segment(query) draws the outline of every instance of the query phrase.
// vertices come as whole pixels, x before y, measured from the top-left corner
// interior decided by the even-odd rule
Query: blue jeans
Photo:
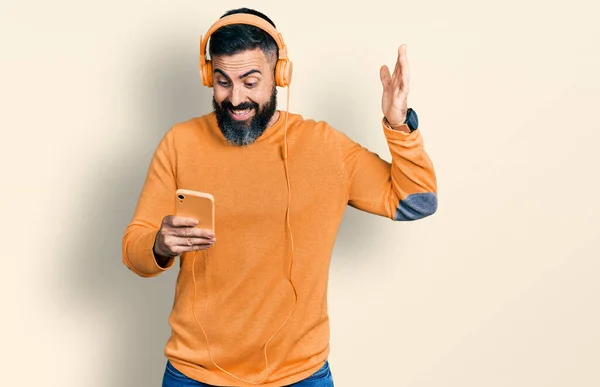
[[[189,378],[180,372],[167,360],[167,363],[163,378],[162,387],[217,387],[199,382]],[[325,361],[323,367],[307,378],[286,387],[334,387],[333,379],[332,376],[328,361]]]

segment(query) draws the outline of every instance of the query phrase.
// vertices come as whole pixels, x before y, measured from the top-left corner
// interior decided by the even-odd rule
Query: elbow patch
[[[431,192],[427,193],[420,193],[412,194],[407,197],[398,204],[394,218],[394,221],[411,221],[420,219],[431,215],[436,212],[438,204],[437,195],[434,193]]]

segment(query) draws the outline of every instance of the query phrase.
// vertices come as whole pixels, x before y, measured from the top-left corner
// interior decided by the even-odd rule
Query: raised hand
[[[387,65],[383,65],[380,70],[380,77],[383,85],[382,104],[382,111],[390,126],[395,127],[402,125],[406,119],[407,109],[407,97],[409,89],[409,70],[408,61],[406,53],[406,45],[403,44],[399,47],[397,60],[393,74],[390,75],[390,71]]]

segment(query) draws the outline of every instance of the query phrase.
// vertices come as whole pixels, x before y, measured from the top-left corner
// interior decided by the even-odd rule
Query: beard
[[[256,103],[252,101],[244,102],[234,107],[227,98],[219,105],[213,97],[213,108],[215,112],[218,125],[222,133],[228,142],[234,145],[241,146],[248,145],[256,141],[266,129],[269,122],[275,113],[277,105],[276,97],[278,92],[274,85],[270,99],[262,108]],[[250,109],[255,111],[254,116],[248,120],[242,121],[238,121],[232,118],[230,114],[230,109],[241,109],[239,110]]]

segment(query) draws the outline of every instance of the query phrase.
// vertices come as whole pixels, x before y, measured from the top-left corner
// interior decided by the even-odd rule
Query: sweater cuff
[[[400,140],[413,140],[418,138],[420,134],[419,130],[415,130],[411,132],[406,132],[399,130],[393,129],[387,125],[386,126],[385,117],[381,119],[381,124],[383,128],[385,135],[387,139]],[[411,130],[407,124],[404,124],[399,128]]]
[[[149,277],[156,276],[162,272],[170,269],[174,265],[175,257],[169,259],[164,267],[158,264],[153,250],[156,236],[159,230],[155,230],[146,233],[140,237],[134,250],[139,251],[139,256],[134,253],[138,258],[133,266],[139,275]]]

